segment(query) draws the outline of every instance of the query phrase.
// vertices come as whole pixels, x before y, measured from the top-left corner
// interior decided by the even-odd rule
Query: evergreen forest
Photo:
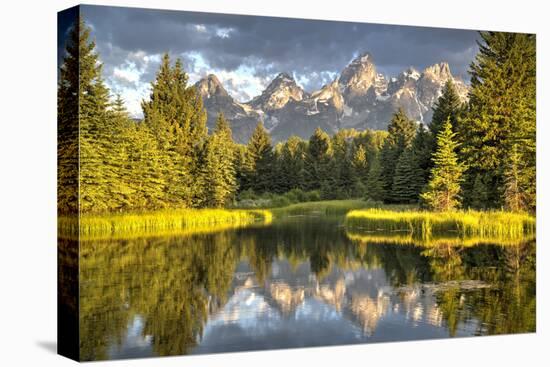
[[[503,209],[511,211],[534,212],[536,208],[536,74],[535,39],[533,35],[496,32],[480,32],[479,52],[470,65],[471,82],[468,103],[461,102],[451,80],[446,83],[433,111],[433,118],[427,126],[413,121],[400,109],[396,110],[386,131],[343,129],[333,135],[318,128],[307,141],[295,136],[274,145],[269,133],[260,120],[246,146],[233,141],[230,123],[220,114],[211,132],[206,125],[207,116],[200,96],[191,84],[182,61],[165,54],[152,84],[149,98],[142,102],[143,120],[137,121],[131,118],[121,97],[112,95],[102,77],[102,66],[88,27],[82,19],[72,29],[58,80],[59,172],[58,198],[60,214],[133,212],[191,208],[228,208],[267,197],[300,201],[358,198],[381,204],[410,204],[436,211],[463,209]]]

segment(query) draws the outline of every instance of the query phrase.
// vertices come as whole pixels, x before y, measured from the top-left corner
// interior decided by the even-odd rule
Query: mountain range
[[[452,79],[460,98],[465,101],[468,95],[468,86],[460,79],[452,75],[448,63],[444,62],[432,65],[420,72],[410,67],[396,76],[389,78],[377,72],[372,56],[367,52],[353,59],[331,83],[325,85],[319,90],[309,93],[302,89],[290,74],[284,72],[277,75],[262,93],[246,103],[241,103],[232,98],[215,75],[211,74],[194,84],[202,97],[208,116],[207,126],[213,128],[217,115],[221,112],[231,124],[234,138],[237,142],[246,143],[251,135],[258,121],[262,121],[275,142],[283,141],[294,134],[307,140],[318,126],[331,134],[343,128],[354,128],[358,130],[371,129],[386,129],[392,115],[399,107],[403,108],[409,117],[421,123],[427,124],[431,120],[432,108],[440,95],[443,86],[447,80]]]

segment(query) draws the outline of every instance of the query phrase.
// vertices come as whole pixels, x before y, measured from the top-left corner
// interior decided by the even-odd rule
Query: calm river
[[[274,220],[272,224],[183,237],[144,238],[110,241],[84,241],[81,245],[80,268],[80,347],[82,360],[91,360],[183,354],[193,354],[426,339],[531,332],[535,332],[535,241],[516,245],[486,244],[466,247],[441,244],[432,247],[362,242],[347,234],[342,217],[320,216],[301,216]]]

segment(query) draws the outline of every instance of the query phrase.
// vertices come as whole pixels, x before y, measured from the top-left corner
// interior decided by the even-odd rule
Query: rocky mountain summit
[[[331,134],[342,128],[371,129],[386,129],[393,113],[399,108],[403,108],[410,118],[426,124],[431,120],[432,108],[440,95],[443,86],[448,79],[453,80],[458,93],[463,100],[467,99],[468,87],[463,81],[453,76],[447,63],[443,62],[430,66],[420,72],[411,67],[396,76],[389,78],[377,72],[372,56],[368,53],[363,53],[350,62],[335,80],[310,94],[303,90],[289,73],[279,73],[260,95],[245,103],[239,103],[229,95],[215,75],[209,75],[195,84],[203,99],[208,115],[208,127],[213,128],[218,113],[222,112],[231,124],[235,141],[246,143],[258,121],[262,120],[276,142],[285,140],[293,134],[307,139],[318,126]]]

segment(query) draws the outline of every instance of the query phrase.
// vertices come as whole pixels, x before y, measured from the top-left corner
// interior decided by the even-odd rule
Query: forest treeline
[[[433,118],[427,128],[409,119],[401,109],[395,113],[386,131],[344,129],[331,136],[318,128],[307,141],[295,136],[275,145],[260,121],[246,146],[233,142],[230,125],[220,113],[212,132],[206,128],[206,113],[200,96],[189,82],[180,59],[173,64],[166,53],[151,86],[150,98],[142,102],[143,120],[138,122],[131,119],[119,95],[113,101],[102,77],[101,64],[88,28],[81,19],[70,34],[58,84],[59,142],[58,202],[61,213],[87,212],[141,211],[168,208],[225,207],[239,199],[265,193],[300,193],[311,198],[334,199],[361,197],[388,203],[419,203],[433,209],[448,210],[460,207],[483,209],[504,207],[516,211],[535,210],[535,155],[536,133],[535,76],[535,40],[534,35],[490,32],[481,32],[480,51],[470,66],[471,88],[468,103],[462,104],[451,81],[447,82],[434,108]]]

